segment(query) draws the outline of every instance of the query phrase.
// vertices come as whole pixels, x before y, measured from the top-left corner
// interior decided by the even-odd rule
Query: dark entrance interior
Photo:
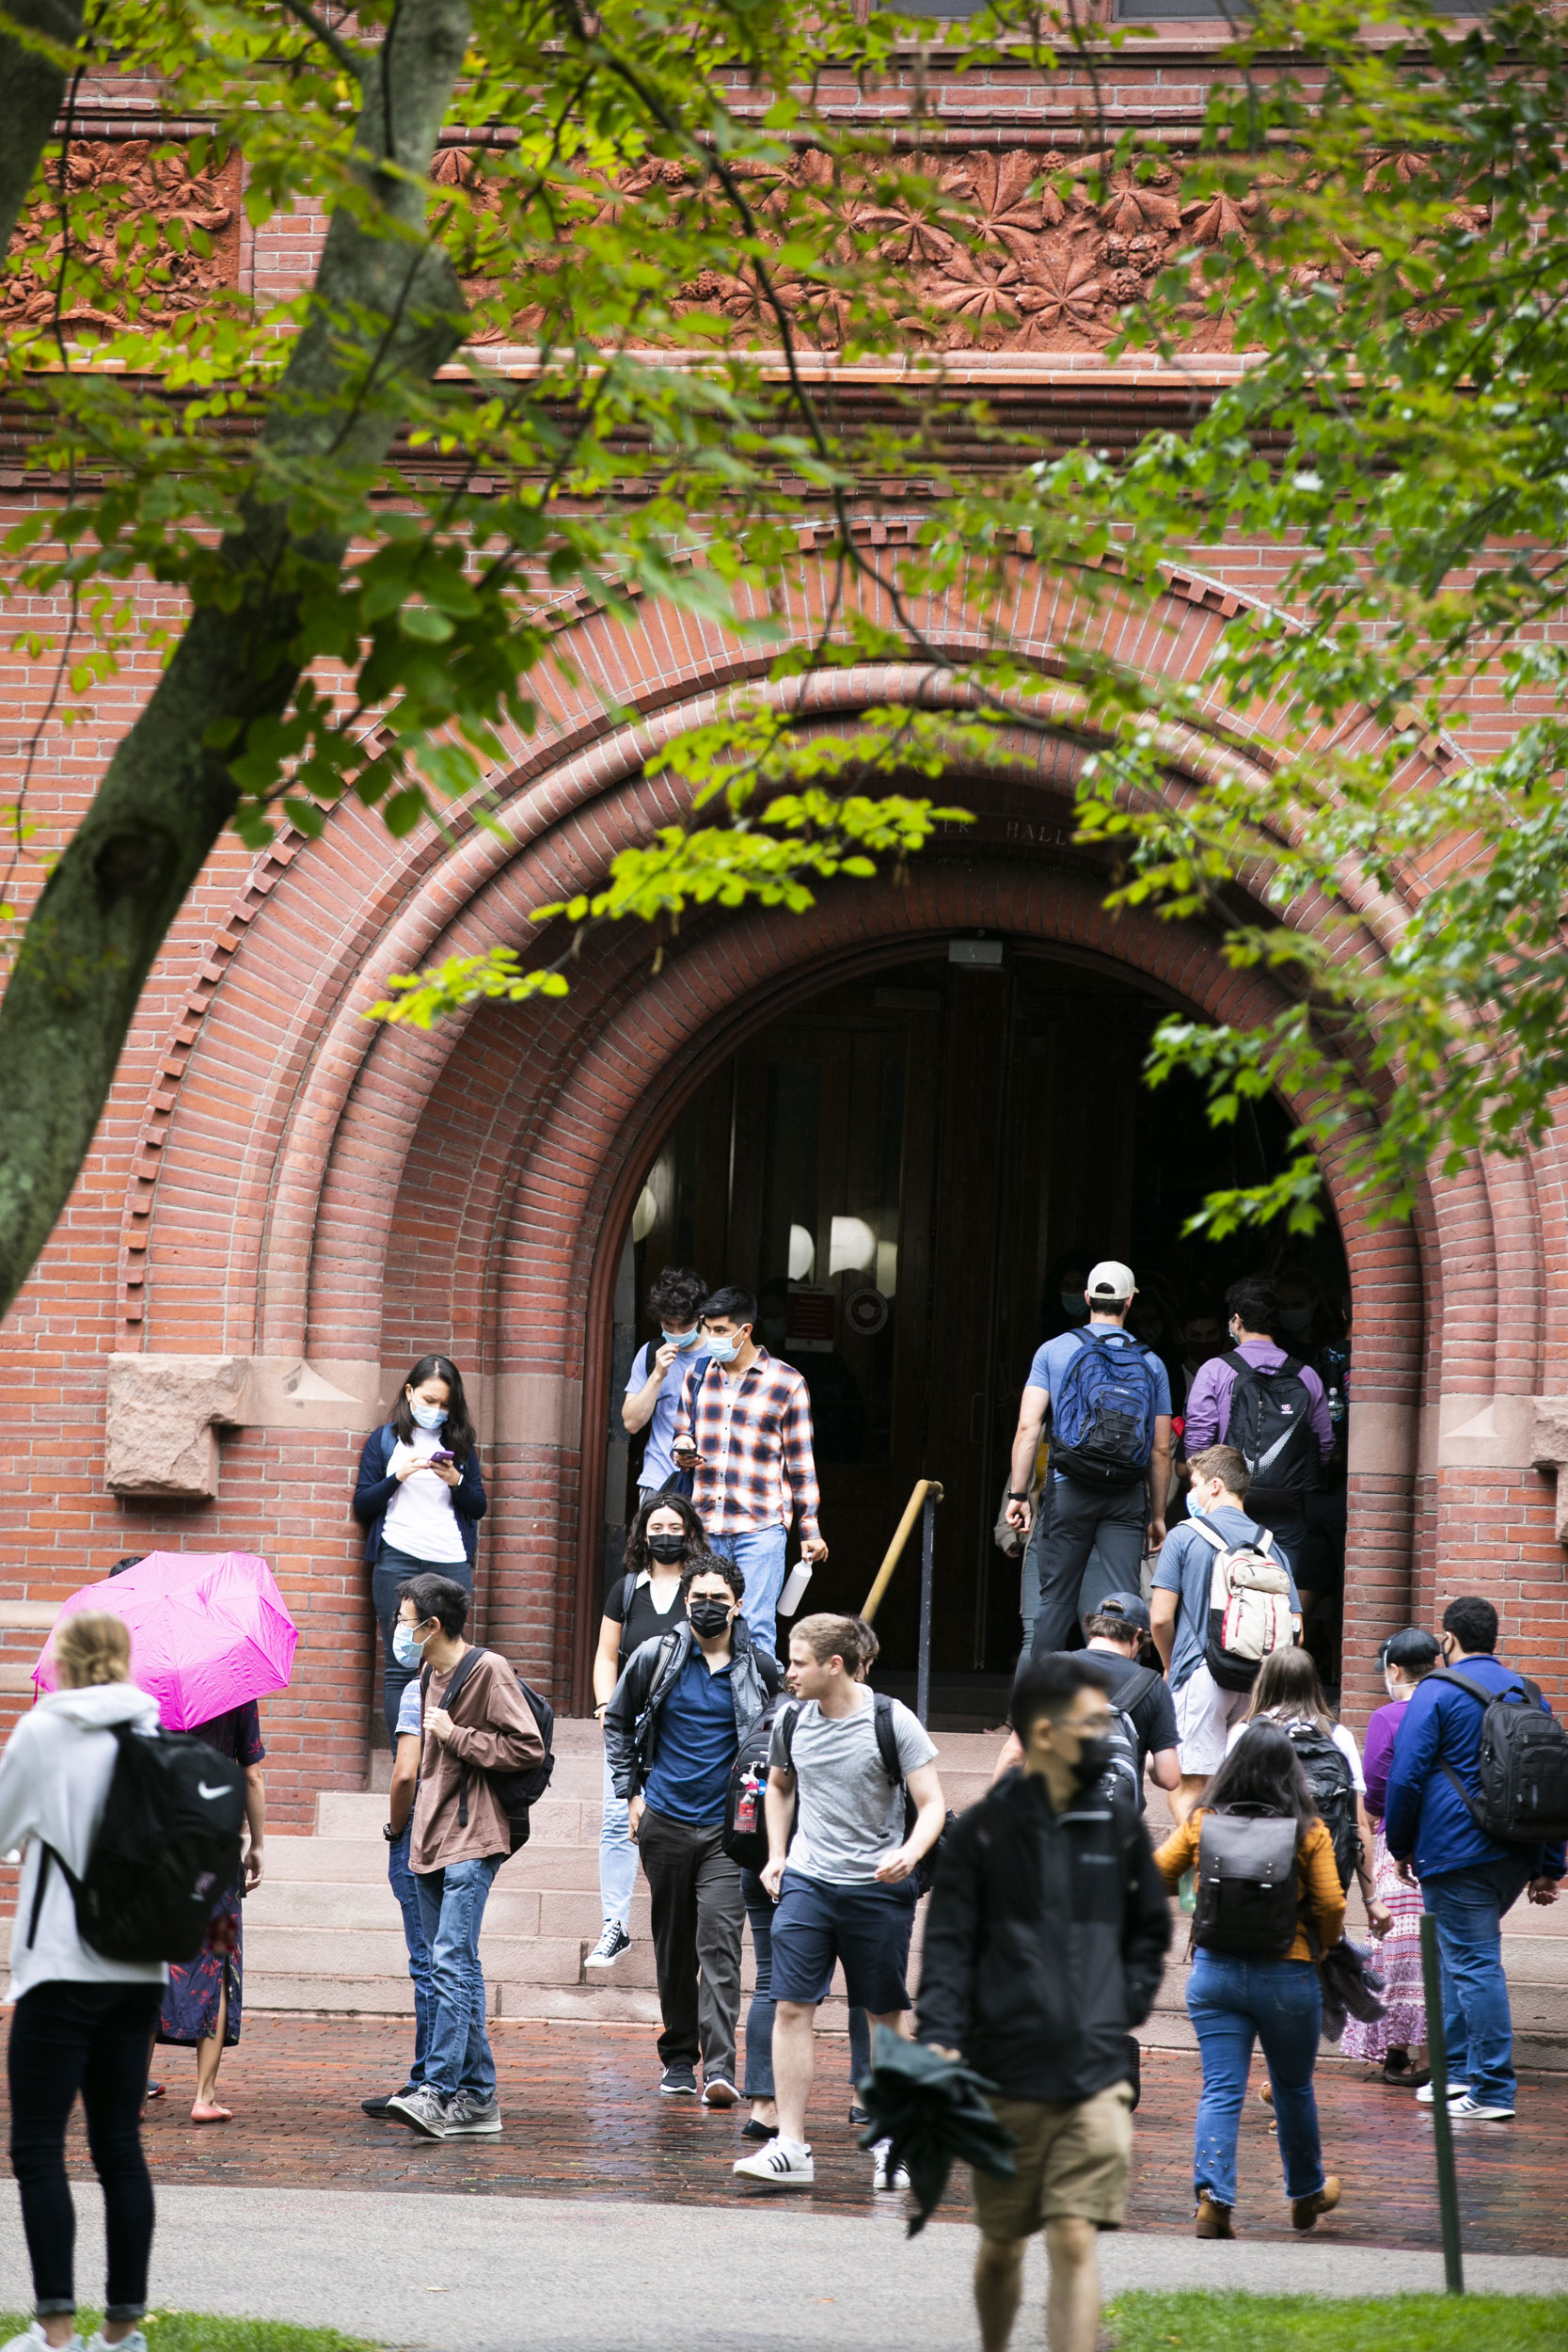
[[[1019,1649],[1019,1566],[992,1543],[1020,1392],[1037,1344],[1068,1323],[1060,1294],[1098,1257],[1124,1258],[1137,1273],[1139,1334],[1168,1360],[1180,1410],[1184,1324],[1203,1309],[1219,1315],[1226,1283],[1253,1269],[1291,1274],[1293,1295],[1311,1301],[1315,1345],[1341,1337],[1346,1262],[1331,1222],[1309,1240],[1253,1232],[1218,1247],[1183,1237],[1182,1225],[1211,1189],[1257,1180],[1283,1161],[1291,1123],[1271,1099],[1216,1133],[1195,1086],[1175,1082],[1152,1092],[1140,1079],[1151,1030],[1168,1007],[1141,988],[1012,941],[963,938],[876,978],[829,988],[764,1031],[714,1073],[664,1143],[639,1200],[618,1295],[611,1439],[648,1280],[664,1263],[684,1263],[757,1293],[763,1343],[802,1371],[812,1393],[829,1562],[815,1576],[807,1606],[859,1610],[914,1481],[930,1475],[946,1490],[937,1524],[932,1667],[934,1706],[948,1720],[995,1719]],[[877,1679],[897,1689],[913,1670],[918,1602],[918,1544],[912,1542],[878,1619],[884,1653]],[[637,1455],[612,1441],[607,1494],[607,1567],[614,1567]]]

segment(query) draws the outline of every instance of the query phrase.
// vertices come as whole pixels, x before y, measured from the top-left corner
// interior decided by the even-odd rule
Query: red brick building
[[[996,1677],[1016,1636],[1017,1572],[990,1545],[1017,1392],[1061,1276],[1081,1254],[1129,1256],[1170,1318],[1239,1269],[1180,1243],[1180,1223],[1210,1181],[1261,1171],[1281,1146],[1290,1107],[1218,1142],[1178,1097],[1148,1097],[1136,1074],[1151,1021],[1167,1007],[1242,1019],[1271,1002],[1265,982],[1228,971],[1209,931],[1102,912],[1102,876],[1070,839],[1070,755],[1021,742],[1013,765],[945,787],[978,817],[922,858],[909,880],[830,887],[811,914],[721,914],[689,926],[655,977],[644,934],[600,934],[564,1002],[476,1013],[428,1037],[381,1030],[364,1017],[390,974],[497,939],[527,946],[532,907],[595,883],[614,851],[674,812],[670,789],[641,773],[647,750],[753,665],[717,628],[648,608],[632,632],[588,615],[570,633],[580,690],[550,687],[550,723],[492,778],[515,837],[393,840],[356,805],[334,813],[320,842],[215,854],[149,987],[91,1156],[50,1248],[0,1335],[11,1407],[0,1487],[6,1539],[0,1687],[18,1707],[50,1604],[124,1553],[157,1546],[264,1552],[303,1628],[294,1691],[268,1706],[269,1779],[281,1821],[303,1820],[316,1789],[362,1786],[375,1720],[374,1627],[349,1502],[359,1442],[418,1353],[450,1350],[471,1377],[492,1502],[477,1570],[482,1632],[566,1704],[581,1706],[605,1573],[625,1512],[628,1462],[616,1416],[643,1279],[669,1256],[760,1287],[768,1334],[811,1368],[825,1466],[823,1601],[858,1604],[914,1475],[942,1479],[936,1627],[938,1677]],[[1413,1226],[1374,1229],[1329,1168],[1337,1225],[1299,1263],[1328,1300],[1348,1280],[1354,1311],[1345,1631],[1349,1711],[1370,1700],[1377,1640],[1463,1589],[1496,1597],[1511,1651],[1564,1698],[1568,1435],[1568,1317],[1561,1307],[1568,1158],[1558,1140],[1528,1160],[1431,1184]],[[1115,310],[1171,246],[1174,206],[1123,197],[1069,243],[1025,193],[1041,157],[1086,145],[1085,87],[1070,74],[945,78],[935,54],[926,142],[998,224],[991,275],[967,371],[1047,446],[1083,434],[1117,440],[1185,407],[1234,362],[1216,351],[1180,378],[1101,357]],[[1151,669],[1191,675],[1227,616],[1271,593],[1276,551],[1228,546],[1201,552],[1120,654]],[[1182,142],[1201,115],[1210,29],[1169,22],[1106,70],[1113,112]],[[70,827],[151,674],[150,660],[99,699],[96,724],[51,737],[29,800],[44,845]],[[310,256],[312,224],[259,242],[237,220],[218,263],[261,293],[293,282]],[[3,758],[13,774],[48,678],[8,656]],[[885,672],[838,672],[806,690],[823,723],[901,687]],[[1018,586],[1031,643],[1048,652],[1068,616],[1021,550]],[[920,517],[914,489],[868,484],[863,529],[895,543]],[[119,88],[83,127],[106,151],[153,126]],[[46,496],[17,446],[0,459],[0,503]],[[907,1662],[911,1601],[895,1588],[885,1624],[893,1663]],[[813,613],[820,557],[802,532],[796,618]],[[905,117],[908,86],[841,100]]]

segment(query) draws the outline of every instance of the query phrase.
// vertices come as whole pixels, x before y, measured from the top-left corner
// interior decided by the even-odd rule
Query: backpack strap
[[[389,1424],[383,1424],[379,1432],[382,1449],[382,1472],[383,1478],[389,1474],[389,1465],[398,1441],[395,1432]]]
[[[784,1748],[785,1759],[784,1769],[793,1772],[793,1745],[796,1726],[800,1710],[797,1705],[792,1704],[781,1709],[777,1722],[781,1741]]]
[[[1138,1667],[1112,1697],[1113,1706],[1120,1712],[1130,1716],[1132,1708],[1144,1699],[1163,1677],[1147,1667]]]
[[[621,1602],[621,1622],[624,1629],[633,1602],[639,1580],[637,1573],[628,1570],[622,1579]]]
[[[1202,1515],[1190,1512],[1187,1523],[1198,1531],[1203,1537],[1210,1542],[1216,1551],[1226,1551],[1231,1548],[1222,1534]]]
[[[25,1947],[30,1951],[35,1944],[50,1867],[55,1858],[54,1850],[46,1843],[42,1843],[40,1860]]]
[[[898,1749],[893,1715],[893,1701],[886,1693],[877,1692],[874,1696],[874,1730],[879,1756],[886,1773],[896,1788],[905,1786],[905,1778]]]
[[[1495,1692],[1452,1669],[1439,1667],[1424,1679],[1432,1681],[1444,1681],[1461,1689],[1485,1708],[1491,1705],[1495,1699],[1508,1695],[1503,1692]],[[1514,1677],[1523,1684],[1524,1677]]]

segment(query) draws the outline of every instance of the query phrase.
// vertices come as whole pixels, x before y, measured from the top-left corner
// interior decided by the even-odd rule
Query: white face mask
[[[413,1420],[420,1428],[428,1432],[437,1432],[448,1420],[448,1407],[427,1404],[417,1399],[411,1399],[411,1411]]]

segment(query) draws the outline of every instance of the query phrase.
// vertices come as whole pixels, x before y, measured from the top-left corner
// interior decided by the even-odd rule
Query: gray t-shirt
[[[773,1728],[769,1765],[794,1771],[797,1783],[797,1827],[787,1864],[791,1871],[835,1885],[874,1883],[877,1869],[904,1842],[904,1792],[889,1781],[876,1740],[873,1694],[867,1689],[863,1704],[847,1717],[825,1717],[815,1700],[796,1708],[792,1743],[786,1756],[782,1714]],[[893,1727],[901,1767],[905,1776],[934,1758],[938,1751],[916,1716],[897,1700],[892,1700]]]

